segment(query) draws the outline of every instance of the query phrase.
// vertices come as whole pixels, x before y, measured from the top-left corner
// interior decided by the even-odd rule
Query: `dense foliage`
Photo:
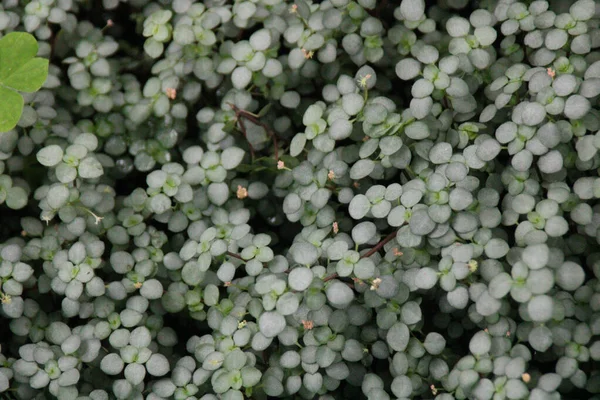
[[[266,0],[4,0],[0,1],[0,396],[9,399],[109,400],[385,399],[600,399],[600,42],[600,0],[506,0],[298,1]]]

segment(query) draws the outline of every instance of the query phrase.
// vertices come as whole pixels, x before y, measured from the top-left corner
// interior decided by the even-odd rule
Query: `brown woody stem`
[[[234,111],[236,115],[236,118],[239,122],[242,132],[248,141],[245,127],[242,122],[242,118],[246,119],[254,124],[262,127],[273,141],[275,150],[275,159],[279,161],[278,150],[278,144],[277,137],[273,130],[266,124],[260,121],[256,116],[249,112],[241,109],[232,103],[228,103]],[[253,159],[254,157],[254,152],[252,146],[248,140]]]
[[[231,257],[236,258],[240,260],[245,261],[241,256],[235,253],[227,251],[226,254]]]
[[[397,229],[396,231],[395,231],[391,233],[382,240],[374,247],[366,253],[361,256],[361,258],[365,258],[369,257],[375,253],[379,250],[386,244],[393,239],[396,235],[398,231]]]
[[[389,234],[374,247],[370,250],[361,256],[360,258],[365,258],[369,257],[374,254],[378,251],[386,244],[396,237],[398,230],[396,230]],[[322,279],[324,283],[325,282],[329,281],[338,277],[338,273],[334,273]]]

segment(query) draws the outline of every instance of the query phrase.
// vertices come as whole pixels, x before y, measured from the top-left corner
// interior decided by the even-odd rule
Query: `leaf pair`
[[[24,103],[23,98],[19,92],[31,93],[39,90],[47,79],[49,60],[34,56],[38,53],[38,44],[35,38],[30,34],[22,32],[11,32],[0,39],[0,132],[5,132],[15,128],[22,114]]]

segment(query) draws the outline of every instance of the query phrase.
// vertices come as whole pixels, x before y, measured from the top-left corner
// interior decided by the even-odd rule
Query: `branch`
[[[247,138],[245,127],[243,125],[241,117],[246,119],[255,124],[262,127],[273,141],[275,149],[275,159],[278,160],[278,144],[277,137],[274,131],[266,124],[262,122],[253,114],[245,110],[240,109],[236,105],[232,103],[228,103],[229,105],[234,111],[236,115],[236,119],[240,122],[240,127],[243,127],[242,131]],[[252,153],[253,151],[249,141],[248,143],[250,146]]]
[[[397,234],[398,230],[396,230],[391,233],[382,240],[374,247],[366,253],[361,256],[361,258],[365,258],[369,257],[375,253],[379,250],[386,244],[394,238],[395,238],[396,234]]]
[[[365,258],[369,257],[374,254],[378,251],[386,244],[396,237],[398,230],[396,230],[389,234],[374,247],[370,250],[361,256],[360,258]],[[325,282],[329,281],[338,277],[338,273],[334,273],[322,279],[324,283]]]
[[[236,258],[240,260],[245,261],[241,256],[235,253],[227,251],[226,254],[231,257]]]
[[[241,120],[237,114],[236,115],[236,120],[238,121],[240,128],[240,129],[247,141],[251,155],[252,160],[254,160],[255,156],[254,148],[253,147],[249,140],[248,141],[247,132],[245,126],[242,119]]]

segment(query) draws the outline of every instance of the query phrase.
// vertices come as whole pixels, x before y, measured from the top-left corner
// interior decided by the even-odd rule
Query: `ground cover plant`
[[[269,0],[1,0],[0,15],[0,399],[122,400],[365,399],[494,399],[600,399],[600,107],[600,1],[438,0],[325,0],[320,2]]]

